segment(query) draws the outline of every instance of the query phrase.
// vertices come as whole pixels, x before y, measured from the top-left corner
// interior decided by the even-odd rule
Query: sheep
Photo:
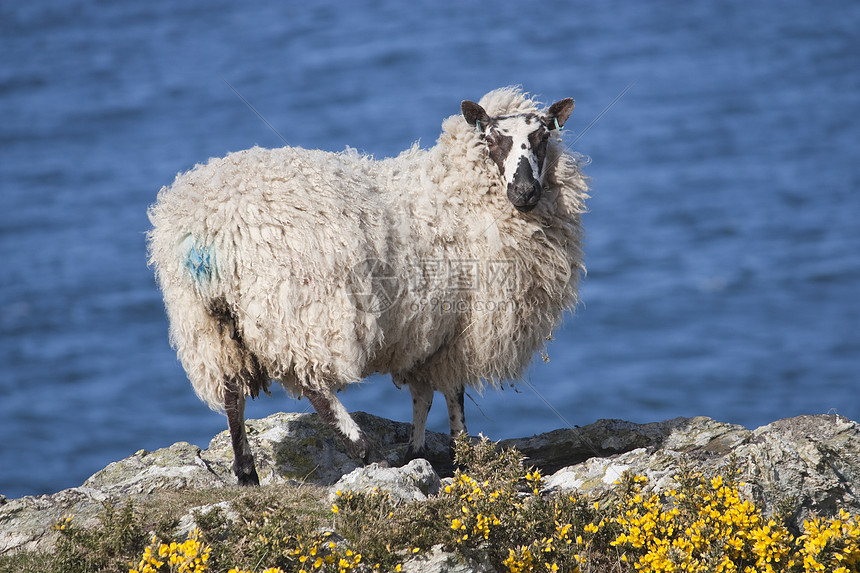
[[[234,453],[233,470],[241,486],[260,484],[244,425],[245,399],[256,397],[276,380],[293,396],[306,397],[319,415],[341,435],[349,454],[365,463],[383,460],[334,393],[374,373],[389,373],[397,387],[409,387],[413,403],[413,425],[406,458],[425,456],[425,425],[435,390],[443,394],[447,403],[452,437],[466,431],[463,402],[466,387],[481,388],[519,377],[565,313],[576,306],[579,277],[584,272],[581,220],[588,187],[577,156],[564,150],[559,133],[575,105],[570,97],[543,109],[519,88],[508,87],[489,92],[478,102],[462,101],[460,114],[444,119],[437,145],[423,150],[417,143],[396,157],[378,160],[351,150],[335,153],[291,147],[275,149],[252,148],[199,164],[161,189],[148,214],[153,228],[147,233],[149,260],[163,294],[171,342],[200,400],[226,415]]]

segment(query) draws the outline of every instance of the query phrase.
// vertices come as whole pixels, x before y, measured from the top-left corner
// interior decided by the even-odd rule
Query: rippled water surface
[[[548,103],[570,95],[577,103],[565,135],[575,150],[590,157],[592,182],[583,304],[555,335],[546,364],[538,358],[521,385],[467,399],[469,428],[498,440],[611,417],[643,422],[699,414],[753,427],[787,416],[834,411],[860,420],[860,166],[860,41],[860,5],[849,3],[709,3],[696,6],[543,2],[527,8],[502,3],[490,9],[467,3],[228,3],[102,3],[58,2],[7,3],[0,7],[0,186],[0,431],[0,493],[13,497],[73,487],[112,460],[182,440],[204,446],[226,423],[196,399],[169,345],[161,299],[145,260],[146,209],[161,186],[202,160],[257,144],[273,148],[284,144],[225,84],[229,81],[291,145],[339,151],[348,146],[379,156],[393,155],[417,140],[432,146],[443,118],[459,112],[459,102],[503,85],[520,84]],[[409,394],[376,377],[343,397],[348,407],[406,421],[411,417]],[[249,417],[309,407],[278,393],[249,405]],[[446,431],[444,405],[437,399],[430,429]]]

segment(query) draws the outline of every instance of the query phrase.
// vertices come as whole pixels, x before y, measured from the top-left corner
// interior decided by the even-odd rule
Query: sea
[[[39,0],[0,3],[0,446],[0,494],[13,498],[72,488],[112,461],[183,440],[204,447],[227,422],[197,399],[167,339],[167,319],[146,253],[147,210],[160,188],[201,161],[253,146],[353,149],[378,157],[394,156],[415,142],[433,146],[444,118],[459,113],[460,102],[503,86],[518,85],[546,104],[571,96],[577,104],[564,130],[566,145],[582,157],[592,190],[585,217],[587,274],[581,283],[581,302],[519,381],[500,390],[470,391],[466,401],[468,430],[499,441],[614,418],[643,423],[683,416],[706,416],[752,429],[792,415],[837,413],[860,422],[860,4],[854,2],[508,2],[442,1],[120,2]],[[412,418],[409,394],[378,374],[342,394],[346,408],[408,422]],[[278,411],[309,411],[311,406],[278,390],[249,403],[247,417],[256,419]],[[444,401],[437,397],[428,427],[448,431]]]

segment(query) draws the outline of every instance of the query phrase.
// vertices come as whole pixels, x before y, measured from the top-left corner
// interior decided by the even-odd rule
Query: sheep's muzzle
[[[518,167],[512,182],[508,185],[507,192],[507,197],[514,207],[521,212],[528,212],[535,208],[541,198],[542,188],[540,181],[534,177],[530,163],[524,156],[519,161]]]

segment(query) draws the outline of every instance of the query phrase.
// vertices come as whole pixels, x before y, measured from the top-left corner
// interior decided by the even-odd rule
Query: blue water
[[[291,145],[336,150],[351,146],[381,157],[395,154],[415,140],[433,144],[442,119],[495,87],[519,83],[548,102],[574,96],[577,106],[565,132],[574,149],[590,158],[593,195],[586,218],[588,275],[582,286],[583,304],[555,335],[548,364],[537,358],[526,379],[560,413],[560,420],[528,385],[467,399],[469,430],[500,440],[608,417],[644,422],[699,414],[752,427],[792,415],[834,411],[860,421],[860,35],[860,6],[856,3],[562,3],[505,3],[309,2],[104,3],[59,1],[0,4],[0,418],[0,493],[13,497],[74,487],[110,461],[182,440],[204,445],[226,422],[197,401],[167,341],[167,320],[145,256],[146,209],[162,186],[195,163],[257,144],[273,148],[284,144],[224,83],[228,80]],[[406,421],[411,417],[409,396],[381,377],[344,394],[347,407]],[[248,417],[309,408],[278,393],[250,404]],[[431,415],[431,429],[445,431],[445,409],[439,399]]]

